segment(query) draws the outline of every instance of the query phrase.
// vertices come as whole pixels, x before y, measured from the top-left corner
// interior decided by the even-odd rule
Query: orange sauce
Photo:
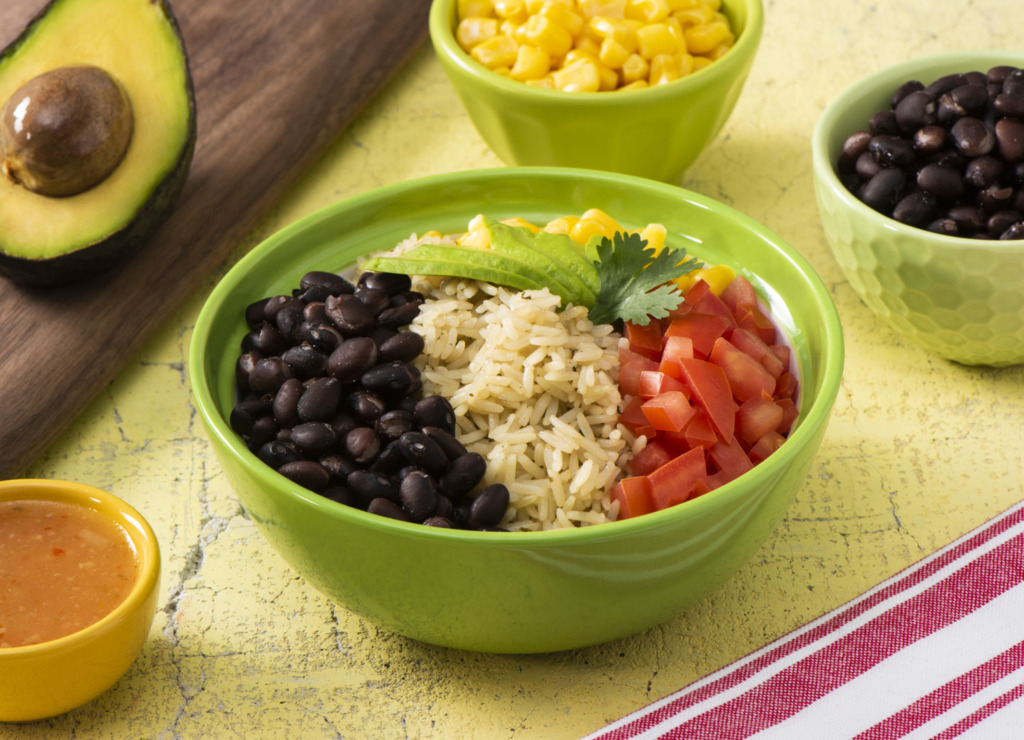
[[[138,564],[133,546],[122,528],[90,508],[62,502],[39,500],[0,501],[0,648],[30,645],[66,636],[97,622],[124,601],[137,578]]]

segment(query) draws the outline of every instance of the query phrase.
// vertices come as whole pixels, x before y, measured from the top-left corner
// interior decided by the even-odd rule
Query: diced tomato
[[[670,450],[655,438],[648,442],[645,447],[636,453],[627,463],[627,467],[634,476],[647,475],[668,462],[675,457],[675,453]]]
[[[690,404],[686,394],[679,391],[666,391],[644,402],[641,409],[652,426],[657,430],[677,432],[683,430],[691,418],[696,414],[696,410]]]
[[[640,476],[623,478],[614,485],[610,492],[613,498],[618,501],[620,505],[618,519],[627,519],[656,511],[651,494],[652,490],[651,482],[645,474]]]
[[[791,349],[788,345],[782,344],[773,344],[770,348],[779,360],[785,371],[789,370],[792,361],[791,356]]]
[[[684,373],[685,382],[690,386],[692,398],[705,410],[711,423],[723,441],[730,443],[734,436],[736,404],[725,371],[716,364],[696,358],[682,358],[680,363]]]
[[[709,358],[711,362],[720,367],[724,372],[733,396],[740,404],[752,398],[759,398],[763,392],[770,396],[775,392],[776,381],[760,362],[753,357],[738,349],[723,336],[716,340]]]
[[[793,424],[798,417],[799,412],[792,398],[782,398],[775,401],[783,410],[783,417],[777,429],[782,434],[788,434],[791,430]]]
[[[787,398],[794,398],[797,387],[797,380],[794,374],[785,371],[777,380],[775,395],[776,399]]]
[[[679,380],[663,372],[646,370],[641,372],[637,396],[645,399],[649,399],[669,391],[677,391],[689,395],[687,387]]]
[[[748,456],[751,462],[756,465],[766,459],[781,446],[785,439],[781,434],[775,431],[769,431],[752,445],[748,453]]]
[[[757,296],[752,284],[743,276],[737,275],[722,291],[719,297],[735,316],[745,313],[745,309],[757,306]]]
[[[703,448],[696,448],[677,457],[648,475],[651,485],[651,494],[654,505],[658,510],[686,501],[699,481],[707,475],[707,470]]]
[[[709,447],[718,440],[718,435],[705,413],[701,412],[695,416],[687,426],[683,433],[689,447]]]
[[[641,408],[645,400],[637,396],[632,396],[628,401],[619,415],[619,421],[637,437],[644,436],[650,440],[656,433]]]
[[[700,297],[691,304],[693,313],[700,313],[720,316],[727,321],[728,326],[735,326],[736,322],[733,313],[725,303],[712,290],[705,290]],[[704,284],[702,280],[696,284]]]
[[[619,380],[620,390],[623,395],[638,396],[640,373],[645,370],[658,371],[658,362],[638,354],[625,347],[619,346]]]
[[[702,478],[697,481],[692,490],[688,500],[694,499],[707,493],[711,490],[707,478]]]
[[[660,322],[650,321],[644,325],[640,325],[633,322],[625,322],[625,331],[630,350],[640,355],[656,361],[660,360],[662,352],[662,339]]]
[[[694,356],[692,338],[681,336],[664,337],[662,358],[658,370],[682,381],[682,369],[679,363],[679,359],[685,357],[690,358]]]
[[[762,312],[758,306],[752,306],[754,307],[744,308],[742,315],[736,315],[737,325],[757,335],[766,343],[770,345],[775,344],[777,340],[777,331],[775,326],[769,318]]]
[[[663,334],[667,337],[683,336],[691,339],[695,355],[699,354],[703,359],[710,354],[715,340],[721,336],[729,326],[729,322],[721,316],[691,312],[672,321]]]
[[[710,284],[703,279],[699,279],[692,284],[684,293],[684,301],[688,306],[692,307],[708,293],[712,292]]]
[[[734,439],[730,445],[720,440],[708,449],[708,455],[726,480],[731,481],[754,467],[747,454],[743,449],[739,439]]]
[[[739,406],[736,416],[736,433],[747,445],[752,445],[770,431],[776,431],[783,420],[783,408],[773,400],[770,395],[766,394],[762,397],[750,399]]]
[[[728,334],[729,341],[742,351],[758,360],[773,377],[777,379],[788,368],[788,364],[783,363],[772,346],[768,345],[758,336],[747,330],[738,327]]]

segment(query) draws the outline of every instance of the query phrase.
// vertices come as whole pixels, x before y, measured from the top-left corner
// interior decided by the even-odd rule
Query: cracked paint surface
[[[965,8],[918,0],[882,5],[856,0],[841,5],[766,0],[764,38],[749,81],[728,125],[687,174],[682,185],[728,203],[773,230],[806,256],[824,280],[839,308],[847,343],[846,372],[830,426],[814,466],[779,528],[738,575],[687,613],[634,637],[583,650],[540,656],[491,656],[431,647],[391,634],[333,604],[298,577],[269,547],[239,506],[210,450],[192,405],[184,367],[191,326],[218,274],[209,280],[27,474],[74,479],[109,490],[134,504],[154,526],[164,556],[160,604],[149,639],[137,662],[114,688],[84,707],[46,722],[0,728],[0,738],[208,738],[257,737],[348,738],[571,738],[581,736],[720,667],[855,596],[1024,497],[1023,369],[985,370],[952,365],[905,344],[866,309],[845,282],[823,239],[812,193],[809,136],[818,115],[832,95],[870,70],[913,56],[954,48],[1019,47],[1009,18],[1018,12],[1017,0],[980,0]],[[236,257],[282,226],[331,202],[392,182],[446,171],[500,165],[470,125],[429,48],[425,47],[299,185],[237,249]]]

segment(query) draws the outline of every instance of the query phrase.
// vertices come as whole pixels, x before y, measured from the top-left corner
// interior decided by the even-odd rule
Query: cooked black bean
[[[345,336],[357,336],[362,335],[374,326],[374,315],[366,305],[352,294],[339,295],[326,298],[325,309],[327,315],[337,329]]]
[[[890,214],[896,203],[902,197],[906,181],[906,176],[902,170],[898,169],[883,168],[873,177],[864,184],[859,192],[859,196],[867,205],[883,213]]]
[[[319,462],[331,473],[332,477],[338,480],[345,481],[350,473],[359,468],[355,462],[346,456],[337,452],[331,452],[320,457]]]
[[[434,514],[436,510],[438,497],[436,481],[425,471],[415,470],[402,478],[399,488],[400,500],[403,508],[414,521],[421,522]]]
[[[334,293],[329,287],[320,285],[313,285],[297,290],[294,294],[295,297],[305,304],[321,304],[328,297]]]
[[[395,502],[399,502],[399,489],[394,479],[384,474],[365,470],[356,470],[349,474],[347,481],[347,485],[353,492],[367,503],[376,498],[385,498]]]
[[[922,90],[909,93],[903,97],[895,108],[895,117],[900,131],[905,134],[911,134],[922,127],[935,123],[937,115],[935,98]]]
[[[311,324],[320,324],[328,321],[326,313],[325,303],[321,300],[307,303],[303,311],[304,319]]]
[[[300,288],[304,289],[316,286],[320,286],[328,289],[330,293],[336,295],[352,293],[354,291],[354,287],[350,282],[340,275],[326,271],[308,271],[300,280]]]
[[[291,428],[291,442],[301,453],[314,457],[328,453],[337,446],[337,436],[332,427],[324,421],[311,421],[298,424]]]
[[[413,413],[402,409],[392,409],[382,414],[375,424],[375,428],[378,434],[385,443],[396,440],[406,432],[414,430]]]
[[[327,355],[331,354],[336,348],[340,346],[344,339],[340,332],[332,326],[326,323],[312,323],[306,326],[300,338],[319,351]]]
[[[410,520],[404,511],[397,504],[387,499],[379,498],[371,501],[367,508],[368,512],[378,515],[383,516],[401,521],[409,522]]]
[[[236,381],[241,388],[246,391],[251,390],[249,383],[249,375],[255,366],[256,362],[264,357],[262,353],[255,351],[248,351],[241,354],[236,362],[235,371],[235,375]]]
[[[955,221],[947,216],[934,221],[927,226],[927,230],[940,234],[948,236],[960,236],[958,227]]]
[[[342,398],[342,385],[335,377],[322,377],[311,381],[305,389],[297,405],[298,416],[303,421],[326,421],[333,418],[337,412]]]
[[[388,474],[398,474],[400,479],[400,469],[407,465],[407,460],[397,439],[387,443],[380,452],[377,458],[370,464],[369,469],[376,472],[380,472]]]
[[[389,297],[387,293],[379,289],[363,287],[358,287],[354,294],[371,312],[375,316],[390,305]]]
[[[983,120],[973,117],[964,117],[956,121],[950,128],[952,139],[958,151],[969,157],[975,157],[987,154],[994,148],[996,141],[993,131],[987,126]]]
[[[330,355],[327,362],[327,372],[342,382],[347,383],[354,382],[377,363],[379,356],[379,351],[375,342],[370,337],[355,337],[344,340]]]
[[[1013,201],[1014,195],[1013,189],[1009,187],[1003,187],[999,185],[991,185],[978,193],[976,199],[978,204],[990,213],[1009,207]]]
[[[918,227],[923,227],[935,219],[938,212],[937,200],[932,195],[922,191],[915,191],[902,198],[895,206],[892,215],[894,219],[906,224]]]
[[[440,475],[448,469],[448,459],[444,451],[437,443],[422,432],[413,431],[404,433],[398,440],[401,450],[409,463],[435,475]]]
[[[962,234],[969,235],[980,232],[986,228],[986,221],[985,214],[979,207],[965,204],[949,209],[948,214],[951,219],[956,222],[959,230]]]
[[[882,134],[874,136],[869,144],[869,151],[873,157],[883,168],[894,167],[906,167],[914,161],[915,155],[912,143],[896,134]]]
[[[244,336],[241,345],[244,352],[256,351],[266,356],[278,354],[288,347],[288,341],[277,328],[265,320],[256,328]]]
[[[917,184],[921,189],[941,200],[953,201],[960,197],[965,189],[962,174],[952,167],[938,164],[927,164],[919,171],[916,178]]]
[[[999,236],[1016,223],[1024,219],[1024,215],[1014,210],[1007,209],[994,213],[988,220],[986,225],[988,233],[994,236]]]
[[[419,305],[413,302],[391,307],[381,312],[377,317],[378,322],[383,326],[397,329],[411,323],[418,314],[419,310]]]
[[[273,397],[272,410],[275,420],[283,427],[291,427],[300,422],[298,407],[299,401],[305,390],[302,382],[297,378],[289,378],[282,384]]]
[[[1002,240],[1019,239],[1024,239],[1024,221],[1013,224],[998,237]]]
[[[307,344],[300,344],[291,347],[281,353],[281,357],[288,365],[293,375],[303,381],[323,374],[327,359],[323,354]]]
[[[298,460],[282,464],[277,471],[302,487],[318,493],[326,490],[330,481],[330,473],[317,462],[306,460]]]
[[[362,375],[360,381],[363,386],[373,391],[393,394],[397,393],[404,394],[418,389],[420,382],[420,374],[418,369],[409,363],[400,361],[394,361],[383,364],[379,364],[365,371]]]
[[[376,432],[370,427],[357,427],[346,434],[344,438],[344,451],[356,462],[362,464],[368,464],[377,458],[381,447],[380,439]]]
[[[412,303],[420,305],[424,302],[425,298],[423,294],[417,291],[407,290],[391,296],[390,301],[392,306],[396,307]]]
[[[895,134],[899,134],[899,126],[894,111],[890,110],[882,110],[873,115],[869,120],[869,129],[873,136]]]
[[[433,395],[424,398],[417,402],[414,408],[414,420],[419,427],[437,427],[446,431],[451,434],[455,433],[456,418],[454,410],[449,400],[439,395]]]
[[[483,529],[497,526],[502,521],[509,504],[509,492],[505,484],[497,483],[486,487],[475,497],[470,505],[468,516],[468,520],[471,525],[477,528]]]
[[[245,319],[248,326],[252,329],[257,329],[265,320],[265,307],[270,298],[263,298],[248,305],[245,310]]]
[[[229,415],[229,423],[233,430],[244,436],[250,434],[256,421],[267,413],[267,403],[259,398],[252,398],[238,402]]]
[[[255,453],[266,443],[275,439],[279,428],[272,416],[268,415],[255,420],[247,441],[247,446]]]
[[[451,462],[467,453],[465,446],[453,435],[444,429],[433,426],[423,426],[422,431],[440,446]]]
[[[993,107],[996,113],[1002,116],[1017,119],[1024,119],[1024,94],[1013,94],[1001,93],[994,98]]]
[[[353,508],[359,508],[361,503],[358,497],[351,490],[344,486],[332,486],[321,492],[324,497]]]
[[[270,356],[258,360],[249,374],[249,386],[254,393],[261,394],[274,394],[286,379],[292,376],[287,364],[280,357]]]
[[[472,491],[481,480],[486,472],[486,462],[482,456],[475,452],[471,452],[452,461],[446,472],[439,478],[439,489],[442,494],[455,501]]]
[[[1003,118],[996,122],[994,128],[994,135],[997,142],[999,154],[1006,162],[1016,162],[1024,159],[1024,122],[1007,118]]]
[[[378,394],[363,388],[359,388],[348,395],[345,400],[350,410],[354,412],[358,418],[368,424],[374,423],[388,408],[386,401]]]
[[[913,92],[924,90],[924,86],[919,80],[911,80],[904,83],[894,92],[890,103],[890,107],[895,109],[903,98]]]
[[[288,304],[293,300],[291,296],[280,294],[269,297],[264,304],[264,319],[269,322],[274,322],[277,312],[283,307]]]
[[[938,97],[947,92],[965,83],[965,77],[963,73],[954,73],[941,77],[925,87],[923,90],[934,97]]]
[[[380,362],[387,362],[396,361],[411,362],[424,350],[424,338],[419,334],[412,331],[403,331],[395,334],[379,344]]]
[[[1004,171],[1004,164],[995,157],[986,155],[971,160],[964,169],[964,180],[970,186],[978,189],[982,189],[998,182]]]
[[[947,134],[946,129],[941,126],[935,125],[927,125],[915,132],[913,136],[913,145],[919,154],[932,154],[941,150],[947,141]]]
[[[433,516],[423,521],[422,524],[426,526],[445,528],[453,528],[454,524],[451,520],[445,517],[437,516]]]
[[[1002,87],[1002,92],[1006,94],[1017,95],[1024,95],[1024,69],[1014,69],[1004,77]]]
[[[274,469],[278,469],[283,465],[302,460],[302,456],[296,448],[289,443],[274,439],[267,442],[260,447],[256,454],[259,459]]]
[[[358,281],[359,287],[363,287],[380,290],[391,296],[402,292],[407,291],[411,288],[411,279],[409,275],[395,273],[375,272],[364,272],[360,277]]]
[[[284,337],[292,342],[299,341],[298,337],[297,330],[304,320],[304,305],[298,299],[289,299],[289,302],[281,307],[274,316],[274,324]]]

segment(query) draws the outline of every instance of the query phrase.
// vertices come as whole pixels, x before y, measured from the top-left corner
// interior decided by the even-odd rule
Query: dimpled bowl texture
[[[131,506],[109,493],[83,484],[55,480],[17,479],[0,482],[0,501],[27,499],[56,501],[91,508],[118,524],[130,539],[139,565],[136,583],[124,601],[99,621],[73,634],[43,643],[11,648],[0,648],[0,722],[29,722],[65,713],[92,700],[114,685],[133,663],[148,636],[157,605],[160,575],[160,553],[156,537],[146,520]]]
[[[716,589],[744,564],[779,521],[806,474],[823,436],[840,381],[843,361],[842,333],[835,307],[816,273],[792,248],[748,218],[712,200],[669,185],[604,172],[551,168],[501,168],[446,174],[395,184],[334,204],[278,232],[248,254],[217,285],[199,314],[190,348],[189,375],[197,407],[225,473],[255,525],[301,576],[337,603],[387,629],[428,643],[485,652],[528,653],[569,649],[623,637],[668,620]],[[235,399],[234,367],[246,328],[244,307],[263,297],[290,292],[308,270],[342,271],[363,254],[389,248],[414,233],[464,231],[469,220],[480,212],[498,219],[519,216],[540,223],[594,207],[604,209],[628,229],[659,221],[667,227],[670,242],[712,263],[729,263],[752,280],[794,346],[802,385],[799,421],[790,438],[769,459],[738,480],[707,495],[662,512],[578,530],[516,533],[448,530],[400,522],[347,507],[300,488],[259,461],[227,422]]]
[[[496,155],[507,164],[592,168],[675,182],[719,132],[734,108],[751,68],[760,40],[764,21],[761,0],[723,0],[722,11],[728,18],[737,38],[733,49],[703,70],[674,82],[645,89],[618,92],[572,93],[537,88],[503,77],[478,64],[458,44],[453,32],[457,25],[457,0],[434,0],[429,15],[429,32],[435,52],[477,131]]]
[[[905,225],[867,207],[839,181],[835,168],[843,141],[856,130],[865,130],[871,114],[888,107],[893,92],[906,80],[917,79],[926,85],[949,73],[987,70],[1001,63],[1024,67],[1024,51],[952,52],[901,63],[870,75],[851,85],[830,102],[817,122],[812,139],[814,186],[824,231],[834,255],[851,286],[867,306],[896,331],[923,348],[943,358],[970,365],[1006,366],[1024,362],[1024,240],[989,241],[945,236]]]

